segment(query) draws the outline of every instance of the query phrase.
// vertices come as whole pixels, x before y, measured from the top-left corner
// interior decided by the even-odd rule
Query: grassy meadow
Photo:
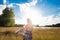
[[[33,35],[31,36],[33,37],[32,40],[60,40],[60,28],[49,28],[51,29],[45,28],[46,29],[40,28],[34,28],[32,32]],[[17,34],[15,34],[15,31],[19,29],[20,28],[22,27],[0,27],[0,40],[23,40],[23,37],[21,35]]]

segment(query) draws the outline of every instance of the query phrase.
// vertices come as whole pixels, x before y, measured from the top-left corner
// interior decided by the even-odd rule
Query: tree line
[[[47,25],[44,27],[60,27],[60,23],[56,23],[58,24]]]

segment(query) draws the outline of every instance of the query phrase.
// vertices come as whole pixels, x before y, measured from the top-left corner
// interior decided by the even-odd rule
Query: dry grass
[[[33,39],[31,40],[60,40],[60,28],[56,28],[46,29],[38,28],[34,28],[32,33],[33,35],[32,34]],[[21,35],[17,34],[15,34],[15,32],[18,28],[19,30],[19,27],[6,27],[8,28],[4,27],[6,28],[0,27],[0,32],[3,32],[1,33],[0,34],[0,40],[23,40],[23,37]]]

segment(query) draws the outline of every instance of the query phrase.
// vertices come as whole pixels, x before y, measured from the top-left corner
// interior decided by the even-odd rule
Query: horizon
[[[41,26],[44,25],[42,26],[46,25],[50,25],[58,23],[60,23],[60,0],[0,0],[0,16],[2,14],[2,10],[6,8],[6,6],[10,8],[11,6],[14,10],[15,18],[15,24],[26,24],[26,19],[29,18],[32,20],[32,24]]]

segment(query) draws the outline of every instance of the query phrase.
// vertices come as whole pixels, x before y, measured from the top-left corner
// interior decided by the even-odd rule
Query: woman
[[[23,36],[23,40],[32,40],[32,31],[33,27],[30,19],[28,17],[27,22],[27,24],[23,26],[23,29],[17,31],[16,33],[21,32],[19,33]]]

